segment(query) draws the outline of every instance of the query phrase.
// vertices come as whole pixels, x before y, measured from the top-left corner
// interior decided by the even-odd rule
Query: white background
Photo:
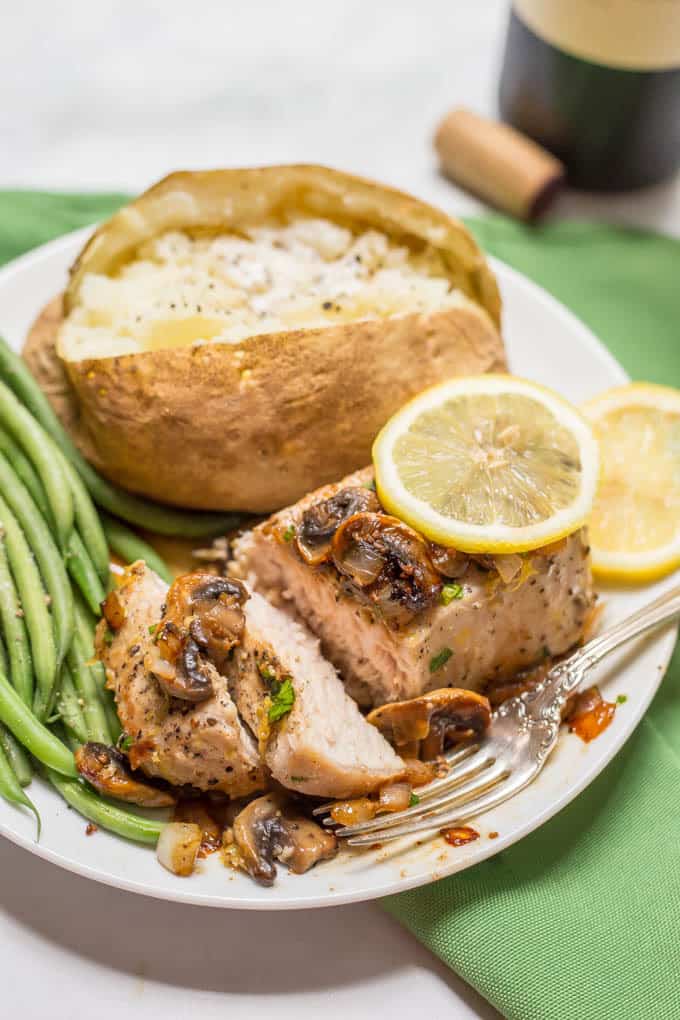
[[[0,0],[0,187],[139,190],[171,169],[291,161],[322,162],[383,179],[460,213],[478,206],[437,175],[430,140],[437,120],[450,106],[463,103],[483,112],[492,112],[507,8],[506,0],[327,0],[218,2],[63,0],[59,3]],[[267,1018],[426,1016],[430,1018],[493,1018],[499,1015],[373,905],[286,915],[245,914],[167,904],[102,887],[61,871],[5,842],[0,847],[0,930],[3,1015],[62,1020],[90,1011],[101,1020],[144,1017]],[[554,215],[580,215],[651,226],[680,236],[680,180],[643,193],[607,199],[568,195],[558,203]]]

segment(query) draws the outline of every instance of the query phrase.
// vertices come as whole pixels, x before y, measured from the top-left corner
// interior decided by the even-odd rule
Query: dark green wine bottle
[[[680,165],[680,0],[515,0],[510,16],[499,93],[501,117],[551,151],[566,164],[571,185],[594,190],[622,190],[655,183],[673,174]]]

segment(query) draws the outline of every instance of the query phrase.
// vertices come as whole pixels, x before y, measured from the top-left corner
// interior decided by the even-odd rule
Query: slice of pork
[[[241,643],[235,651],[232,693],[243,718],[259,737],[265,761],[273,776],[280,784],[298,792],[329,798],[354,797],[373,791],[403,773],[404,764],[377,729],[367,722],[346,692],[334,668],[321,654],[318,641],[301,625],[254,592],[245,605],[246,625]],[[269,709],[278,703],[273,693],[287,681],[295,694],[290,710],[278,720],[270,721]]]
[[[370,707],[415,697],[428,691],[449,686],[478,690],[496,676],[510,676],[547,658],[562,654],[581,639],[594,602],[586,536],[584,530],[553,546],[526,555],[521,572],[505,584],[497,572],[471,558],[459,581],[461,592],[446,605],[439,595],[399,627],[381,618],[348,588],[331,562],[310,566],[299,553],[297,539],[305,510],[347,488],[371,487],[372,471],[366,468],[333,485],[325,486],[267,520],[237,540],[230,569],[234,576],[244,578],[268,599],[304,621],[320,640],[323,653],[341,673],[349,693],[362,705]]]
[[[145,665],[145,659],[154,654],[153,633],[159,622],[168,586],[140,560],[130,567],[117,594],[117,603],[121,610],[118,629],[109,629],[105,620],[100,623],[97,638],[97,648],[106,668],[107,686],[113,691],[121,724],[133,743],[129,751],[131,764],[150,776],[162,778],[175,785],[189,784],[199,789],[220,791],[237,798],[266,788],[266,776],[253,735],[242,723],[228,689],[227,681],[210,663],[206,664],[213,690],[213,695],[197,704],[169,697]]]
[[[330,798],[356,796],[372,791],[403,773],[404,764],[377,729],[367,722],[347,694],[333,667],[320,654],[318,642],[304,627],[254,593],[244,604],[245,624],[236,647],[220,673],[208,660],[201,663],[212,688],[212,695],[197,703],[169,696],[173,686],[159,680],[149,667],[158,662],[158,627],[169,588],[141,561],[129,568],[108,615],[116,627],[105,632],[106,620],[101,623],[96,644],[107,671],[107,684],[113,689],[121,722],[133,742],[129,755],[132,766],[177,785],[188,784],[203,790],[219,790],[237,798],[266,787],[270,775],[289,789]],[[285,682],[289,711],[274,691]]]

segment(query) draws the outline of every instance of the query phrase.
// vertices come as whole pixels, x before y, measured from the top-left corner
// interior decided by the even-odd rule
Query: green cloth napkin
[[[507,851],[463,873],[387,900],[386,908],[510,1020],[680,1020],[680,656],[678,651],[648,714],[619,755],[587,790],[550,822]],[[680,242],[643,232],[565,221],[532,229],[496,216],[468,223],[483,248],[525,273],[560,299],[593,329],[634,378],[680,386]]]
[[[596,782],[552,821],[514,847],[462,874],[384,901],[388,910],[511,1020],[680,1020],[680,657],[676,655],[656,699],[634,736]],[[588,323],[634,377],[680,386],[680,243],[644,232],[569,222],[532,229],[495,216],[469,222],[481,245],[544,286]],[[0,262],[49,239],[108,214],[124,200],[120,195],[82,196],[0,191]]]

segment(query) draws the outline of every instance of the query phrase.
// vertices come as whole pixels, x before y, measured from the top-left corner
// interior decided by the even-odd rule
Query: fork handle
[[[547,687],[553,687],[553,694],[563,699],[569,696],[581,683],[585,674],[606,656],[626,642],[670,620],[680,613],[680,585],[664,593],[651,603],[632,614],[602,634],[592,639],[556,667],[554,671],[556,682],[553,686],[549,675]]]

